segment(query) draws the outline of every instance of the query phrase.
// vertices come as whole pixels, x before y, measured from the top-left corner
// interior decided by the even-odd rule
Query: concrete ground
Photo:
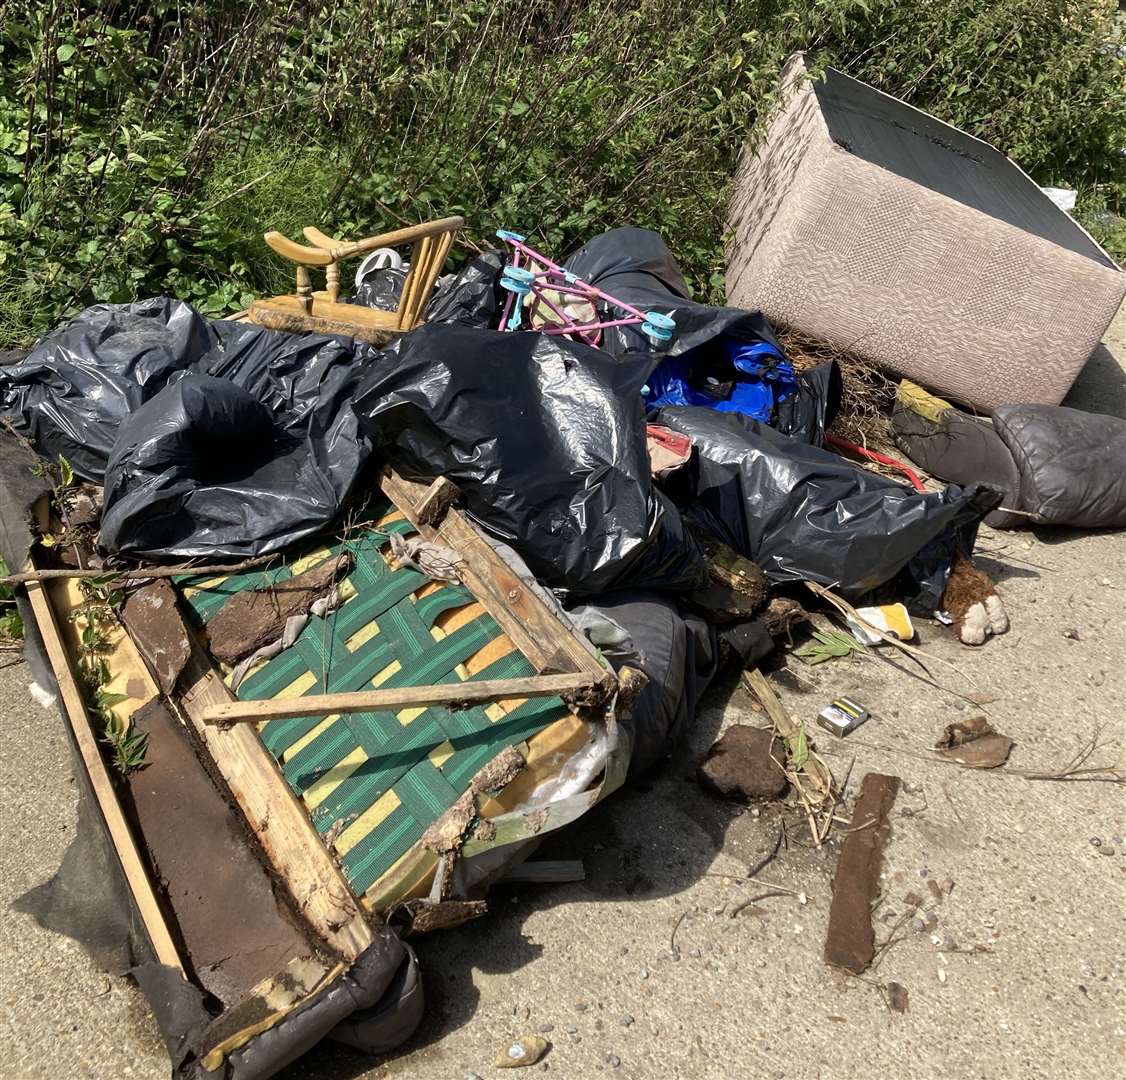
[[[978,650],[962,649],[935,625],[921,627],[922,646],[955,663],[964,675],[934,665],[946,685],[995,696],[983,710],[927,685],[882,659],[858,658],[805,668],[790,660],[801,681],[778,687],[788,707],[808,722],[831,696],[847,692],[872,708],[874,718],[846,741],[818,740],[839,779],[851,770],[850,797],[867,771],[895,772],[905,783],[894,809],[876,937],[887,941],[911,891],[924,898],[923,931],[904,926],[876,969],[857,979],[833,972],[821,960],[837,844],[814,851],[793,828],[793,842],[749,886],[732,879],[767,851],[776,834],[779,809],[744,810],[704,794],[693,779],[696,764],[723,726],[763,721],[734,679],[710,691],[689,742],[643,783],[621,793],[540,851],[541,858],[584,858],[588,880],[575,885],[496,889],[488,918],[420,943],[430,1008],[421,1030],[399,1054],[381,1061],[323,1045],[285,1073],[290,1079],[497,1077],[492,1059],[515,1035],[543,1032],[553,1045],[541,1069],[556,1077],[719,1078],[1110,1077],[1126,1070],[1126,798],[1122,787],[1103,783],[1027,781],[1017,770],[1057,770],[1099,729],[1107,742],[1096,761],[1125,763],[1123,703],[1126,698],[1126,535],[1042,529],[1004,534],[985,529],[980,540],[980,563],[997,578],[1012,619],[1012,632]],[[141,995],[127,979],[103,976],[74,942],[43,931],[8,905],[53,873],[75,828],[75,790],[60,720],[27,697],[25,667],[0,669],[4,746],[0,761],[0,1010],[0,1077],[162,1077],[169,1065]],[[1017,745],[1006,768],[984,774],[937,762],[927,751],[945,724],[984,711]],[[1126,317],[1121,313],[1107,344],[1086,368],[1069,402],[1126,417]],[[765,898],[732,918],[733,909],[770,883],[803,894]],[[890,1012],[883,987],[893,980],[909,990],[909,1011]]]

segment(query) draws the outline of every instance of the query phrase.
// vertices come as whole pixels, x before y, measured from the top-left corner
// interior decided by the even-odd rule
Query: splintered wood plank
[[[62,698],[66,718],[71,728],[96,801],[156,958],[161,964],[178,969],[183,976],[184,969],[138,847],[119,803],[111,776],[99,749],[97,737],[92,727],[82,694],[75,678],[51,603],[41,582],[29,581],[26,585],[27,593],[46,652]]]
[[[878,893],[883,851],[890,833],[889,814],[896,797],[900,782],[899,777],[870,772],[863,778],[860,795],[853,810],[851,829],[844,842],[832,884],[832,896],[824,954],[827,963],[859,975],[868,967],[875,955],[875,940],[871,917],[871,907]]]
[[[243,725],[224,729],[203,722],[207,709],[228,705],[235,700],[195,636],[191,634],[192,652],[181,678],[182,691],[176,702],[206,747],[274,869],[289,890],[297,908],[313,930],[350,963],[374,941],[373,934],[342,873],[325,846],[254,727]]]
[[[579,673],[475,681],[341,693],[309,694],[296,697],[259,700],[232,700],[211,705],[202,710],[201,719],[205,725],[222,725],[331,714],[396,710],[420,706],[485,702],[515,698],[552,697],[593,687],[597,680],[593,673]]]
[[[456,508],[450,508],[437,528],[419,519],[418,506],[423,505],[432,485],[406,480],[390,469],[381,479],[382,490],[399,508],[424,538],[452,549],[465,561],[458,570],[463,582],[525,657],[540,671],[550,670],[594,673],[600,679],[608,676],[609,670],[580,637],[565,625],[539,596],[525,584]]]

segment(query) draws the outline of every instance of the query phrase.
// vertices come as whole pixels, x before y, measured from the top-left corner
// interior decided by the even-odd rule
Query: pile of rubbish
[[[416,957],[403,937],[482,915],[486,891],[540,842],[669,753],[692,724],[701,695],[723,669],[737,665],[771,717],[774,734],[733,728],[700,768],[710,790],[744,801],[792,785],[802,792],[812,830],[840,801],[832,776],[755,668],[808,618],[803,604],[828,605],[843,629],[817,630],[797,654],[811,663],[914,636],[912,617],[948,623],[963,643],[979,644],[1009,628],[1001,597],[971,562],[979,525],[1126,526],[1126,422],[1051,405],[1007,402],[985,418],[904,379],[890,421],[896,445],[932,482],[890,456],[833,438],[843,385],[837,361],[796,369],[761,311],[695,302],[672,255],[656,232],[617,227],[555,263],[513,232],[433,286],[422,323],[382,347],[354,338],[210,319],[170,298],[91,307],[0,369],[0,553],[30,594],[21,600],[38,684],[98,718],[117,774],[101,786],[87,756],[81,851],[25,903],[41,922],[82,939],[140,981],[165,1033],[177,1077],[267,1077],[326,1036],[378,1054],[409,1038],[424,1010]],[[867,868],[876,868],[898,780],[869,774],[861,798],[880,827],[849,839],[826,952],[831,963],[860,972],[871,957]],[[136,831],[188,955],[136,932],[145,915],[135,880],[104,868],[126,862],[119,835],[91,824],[120,791]],[[178,907],[173,883],[191,860],[161,791],[175,791],[198,843],[225,829],[233,855],[195,907]],[[402,302],[408,268],[394,253],[365,261],[351,305],[393,312]],[[312,892],[285,910],[270,873],[298,896],[277,810],[301,816],[292,834],[327,863]],[[992,730],[952,733],[944,750],[997,765],[1012,744]],[[862,703],[840,696],[817,719],[831,737],[845,737],[869,716]],[[268,752],[268,776],[291,789],[262,796],[237,787],[249,757]],[[152,693],[134,710],[123,666],[139,654]],[[217,931],[226,888],[244,890],[247,917]],[[423,690],[410,709],[395,693]]]

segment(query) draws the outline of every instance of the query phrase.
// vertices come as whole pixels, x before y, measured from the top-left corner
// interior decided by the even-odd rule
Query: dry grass
[[[836,360],[843,376],[843,394],[840,411],[830,428],[831,433],[862,446],[885,449],[894,449],[890,417],[898,382],[857,357],[799,332],[783,328],[775,328],[777,337],[787,357],[799,372],[829,360]]]

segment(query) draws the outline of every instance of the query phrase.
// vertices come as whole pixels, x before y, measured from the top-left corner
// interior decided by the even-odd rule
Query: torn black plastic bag
[[[783,352],[762,312],[704,304],[694,301],[681,270],[660,235],[650,230],[623,226],[595,237],[565,260],[565,268],[605,292],[642,310],[671,315],[677,326],[670,342],[653,342],[638,325],[614,327],[604,332],[602,347],[618,357],[640,353],[652,356],[651,371],[665,358],[691,353],[700,356],[722,353],[723,338],[742,343],[765,343],[782,356]],[[798,391],[780,404],[771,425],[784,433],[819,446],[839,406],[841,394],[840,374],[834,361],[798,375]]]
[[[684,513],[756,563],[777,583],[803,579],[838,588],[846,597],[859,598],[896,578],[897,596],[915,610],[930,614],[938,604],[955,549],[971,553],[978,525],[985,514],[999,505],[1000,493],[976,485],[963,489],[952,485],[940,492],[921,494],[888,478],[858,468],[831,452],[799,442],[745,417],[698,408],[663,408],[648,418],[691,437],[696,453],[688,468],[677,471],[667,489]]]
[[[343,493],[337,493],[317,462],[317,449],[278,426],[268,408],[230,380],[189,373],[164,389],[124,423],[106,472],[104,503],[99,544],[104,551],[139,556],[248,556],[280,549],[323,526],[333,515]]]
[[[446,476],[460,488],[464,507],[485,529],[516,548],[539,580],[573,595],[590,595],[637,582],[651,589],[689,588],[701,578],[702,559],[675,509],[651,485],[640,394],[645,367],[617,361],[602,351],[560,338],[532,332],[502,333],[449,324],[424,326],[400,339],[371,364],[354,403],[363,428],[396,468],[417,481]]]
[[[496,329],[507,293],[499,285],[504,265],[503,257],[497,252],[487,252],[468,261],[451,281],[445,284],[439,280],[436,292],[426,308],[426,323],[459,323],[463,325]]]
[[[186,304],[164,297],[127,305],[97,304],[42,338],[22,362],[0,369],[0,411],[19,433],[29,439],[41,453],[52,458],[64,455],[77,475],[100,485],[118,430],[125,419],[197,359],[216,347],[221,337],[215,327]]]
[[[78,475],[107,487],[100,544],[105,552],[160,557],[254,556],[279,549],[333,521],[370,452],[350,405],[354,388],[374,348],[347,338],[280,333],[248,324],[207,321],[183,302],[160,298],[130,305],[97,305],[43,339],[24,361],[0,372],[0,411],[47,456],[65,455]],[[212,378],[207,395],[175,388],[188,375]],[[251,409],[239,391],[258,405]]]

